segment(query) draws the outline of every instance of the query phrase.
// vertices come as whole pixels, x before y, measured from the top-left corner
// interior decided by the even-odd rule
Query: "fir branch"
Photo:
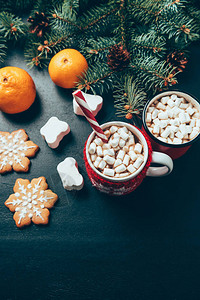
[[[101,64],[101,68],[98,67],[98,64],[94,64],[96,65],[91,66],[83,76],[79,78],[79,80],[77,83],[77,88],[82,90],[84,89],[86,93],[90,89],[94,94],[98,93],[102,94],[103,92],[107,91],[112,88],[113,81],[114,71],[112,71],[108,68],[107,64]]]
[[[87,42],[86,46],[83,50],[82,52],[86,59],[93,59],[94,61],[99,60],[104,60],[108,54],[110,49],[113,45],[116,45],[116,42],[114,38],[104,37],[97,37],[99,38],[95,39],[90,38]]]
[[[131,49],[132,55],[140,55],[138,56],[145,55],[154,55],[154,54],[160,57],[164,57],[166,52],[166,41],[164,37],[162,36],[157,36],[159,35],[155,34],[155,31],[153,31],[146,34],[142,34],[137,36],[135,34],[132,36],[131,43]]]
[[[125,118],[130,119],[134,116],[132,115],[137,115],[137,116],[141,113],[143,109],[147,99],[147,95],[144,90],[142,86],[131,76],[126,76],[120,84],[116,85],[114,91],[113,95],[115,100],[116,115],[120,117],[127,117]]]
[[[9,41],[16,41],[23,37],[27,32],[27,28],[21,18],[17,17],[10,13],[5,12],[1,12],[3,13],[0,13],[0,32],[4,38],[5,38]]]
[[[149,57],[144,57],[134,58],[133,62],[131,63],[129,67],[132,71],[133,73],[145,88],[148,92],[152,90],[155,94],[156,91],[161,90],[166,87],[171,86],[177,83],[176,77],[174,77],[178,74],[176,73],[176,69],[168,64],[164,61],[159,61],[159,59],[155,57],[153,57],[147,56]]]
[[[6,39],[0,36],[0,63],[2,64],[4,61],[6,57],[7,52],[6,54],[7,47],[6,44]]]

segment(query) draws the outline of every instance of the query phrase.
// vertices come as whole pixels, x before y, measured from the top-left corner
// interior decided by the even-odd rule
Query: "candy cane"
[[[81,90],[78,90],[73,93],[75,100],[81,109],[86,118],[98,137],[105,143],[109,142],[106,136],[100,126],[96,120],[89,107],[85,99]]]

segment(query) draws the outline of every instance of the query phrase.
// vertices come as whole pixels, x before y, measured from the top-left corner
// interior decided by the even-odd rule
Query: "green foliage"
[[[47,67],[52,56],[61,50],[67,48],[73,48],[78,50],[86,57],[89,67],[87,72],[82,76],[77,84],[78,88],[95,93],[102,93],[106,90],[111,89],[115,90],[116,107],[118,112],[134,114],[141,110],[146,98],[145,90],[150,95],[177,83],[177,73],[175,68],[167,62],[169,54],[176,50],[186,53],[188,47],[192,42],[200,39],[200,6],[198,0],[103,0],[96,1],[92,0],[15,0],[9,0],[5,5],[5,1],[0,0],[0,4],[4,11],[0,13],[0,34],[4,39],[0,40],[0,60],[4,61],[6,50],[6,43],[26,39],[25,48],[25,59],[30,67],[36,66],[40,68]],[[45,13],[50,21],[50,30],[41,37],[37,37],[35,33],[28,33],[28,29],[22,19],[12,14],[14,9],[20,13],[27,12],[28,7],[32,16],[36,11]],[[110,48],[115,45],[122,45],[121,49],[127,50],[130,54],[130,64],[121,71],[116,71],[114,60],[108,67],[107,61]],[[129,111],[122,109],[126,104],[131,107]],[[118,59],[121,54],[117,53]]]
[[[3,13],[0,13],[0,32],[3,37],[7,39],[7,41],[16,41],[26,34],[27,29],[24,23],[21,18],[17,17],[10,13],[5,12],[1,12]]]
[[[142,111],[144,106],[147,99],[147,95],[143,88],[139,83],[138,81],[133,78],[135,77],[129,76],[124,76],[126,77],[122,78],[123,85],[116,85],[115,88],[113,96],[114,96],[115,102],[116,114],[120,117],[124,117],[129,113],[137,115]]]
[[[6,57],[6,52],[7,48],[6,46],[6,42],[5,38],[4,38],[0,36],[0,63],[1,65],[4,61]]]

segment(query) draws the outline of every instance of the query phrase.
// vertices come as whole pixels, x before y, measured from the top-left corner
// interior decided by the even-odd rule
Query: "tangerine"
[[[64,49],[59,52],[55,55],[54,55],[49,64],[49,69],[48,67],[50,77],[55,84],[63,88],[74,88],[79,80],[78,76],[83,76],[83,73],[87,71],[88,67],[87,61],[86,60],[84,56],[78,51],[74,49]]]
[[[22,112],[28,109],[33,103],[35,99],[36,95],[36,90],[34,82],[31,76],[24,70],[20,68],[16,67],[9,66],[0,69],[0,110],[6,113],[10,114],[14,114]]]

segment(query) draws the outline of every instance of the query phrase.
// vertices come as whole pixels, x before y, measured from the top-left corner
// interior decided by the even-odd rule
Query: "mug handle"
[[[173,168],[173,162],[171,158],[166,154],[159,152],[152,151],[152,159],[151,164],[153,163],[158,164],[163,166],[155,167],[150,166],[146,174],[147,176],[156,177],[164,176],[168,175],[172,172]]]

